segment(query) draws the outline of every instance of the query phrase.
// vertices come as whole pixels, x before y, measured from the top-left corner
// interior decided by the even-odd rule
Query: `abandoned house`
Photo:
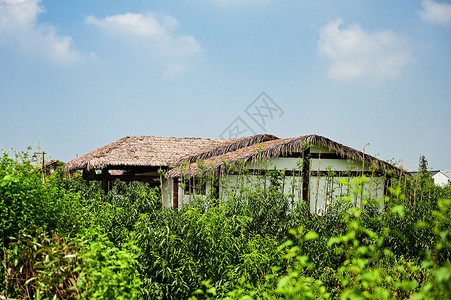
[[[402,170],[387,162],[319,135],[306,135],[294,138],[281,139],[270,134],[261,134],[232,140],[219,139],[129,136],[84,155],[67,163],[64,167],[71,172],[78,170],[83,171],[83,177],[89,180],[100,180],[106,192],[114,180],[139,180],[160,187],[163,206],[177,208],[195,197],[204,197],[213,193],[216,198],[226,199],[227,191],[240,185],[251,189],[256,184],[268,183],[265,175],[267,171],[278,171],[281,176],[282,185],[281,192],[288,195],[295,201],[306,201],[311,212],[320,213],[334,197],[344,195],[347,191],[342,181],[365,175],[369,181],[364,188],[366,193],[370,198],[377,199],[386,195],[389,179],[406,174]]]

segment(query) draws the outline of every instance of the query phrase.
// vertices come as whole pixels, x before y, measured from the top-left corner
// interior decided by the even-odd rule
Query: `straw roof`
[[[128,136],[112,143],[86,154],[67,163],[63,166],[70,171],[85,169],[87,170],[108,168],[113,169],[123,169],[129,167],[168,167],[173,160],[212,146],[216,145],[225,141],[224,139],[192,138],[160,137],[148,136]]]
[[[187,161],[191,163],[195,162],[199,160],[205,160],[212,157],[218,156],[257,144],[273,140],[280,139],[274,135],[266,134],[260,134],[256,135],[229,140],[226,140],[223,142],[208,148],[206,148],[196,152],[180,158],[173,163],[177,166],[181,163]]]
[[[385,171],[392,170],[398,172],[402,172],[402,170],[384,161],[372,156],[319,135],[307,135],[295,138],[277,139],[253,145],[220,155],[203,160],[200,167],[198,163],[192,163],[182,169],[178,167],[167,172],[166,177],[171,178],[179,177],[183,176],[190,177],[203,173],[211,174],[221,172],[225,165],[230,164],[235,165],[239,162],[245,162],[257,159],[268,159],[272,157],[277,157],[293,153],[298,153],[310,145],[319,146],[323,146],[334,152],[340,157],[357,161],[366,161],[373,165],[373,164]]]

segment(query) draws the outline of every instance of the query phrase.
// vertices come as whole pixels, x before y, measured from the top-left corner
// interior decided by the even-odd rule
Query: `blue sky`
[[[432,169],[451,169],[451,1],[425,0],[373,1],[333,0],[287,1],[265,0],[181,0],[176,1],[110,0],[0,0],[0,148],[21,150],[37,144],[53,158],[67,161],[128,135],[216,137],[267,132],[282,137],[318,134],[384,159],[394,159],[410,170],[417,169],[419,154],[425,155]]]

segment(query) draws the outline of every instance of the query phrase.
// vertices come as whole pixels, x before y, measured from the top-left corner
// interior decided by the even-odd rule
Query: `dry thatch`
[[[199,160],[204,160],[208,159],[212,157],[218,156],[257,144],[273,140],[280,139],[274,135],[266,134],[259,134],[257,135],[245,137],[229,140],[224,141],[224,142],[188,155],[174,161],[175,166],[179,166],[183,162],[193,163]]]
[[[268,159],[272,157],[279,157],[285,155],[289,155],[293,153],[300,153],[309,146],[322,146],[327,147],[329,151],[333,151],[340,157],[356,161],[365,161],[375,166],[379,169],[385,171],[394,171],[399,174],[402,170],[389,163],[367,154],[324,137],[317,135],[307,135],[295,138],[277,139],[257,144],[221,155],[215,156],[202,161],[201,166],[197,163],[192,163],[187,166],[179,167],[173,169],[167,172],[166,177],[171,178],[179,177],[183,176],[190,177],[200,174],[203,172],[207,174],[216,174],[221,172],[225,165],[235,165],[239,162],[243,163],[257,159]]]
[[[69,162],[64,165],[67,170],[71,171],[84,169],[88,170],[109,168],[110,169],[125,169],[129,167],[168,167],[173,160],[185,156],[189,154],[224,142],[224,139],[190,138],[160,137],[146,136],[128,136],[84,155]]]

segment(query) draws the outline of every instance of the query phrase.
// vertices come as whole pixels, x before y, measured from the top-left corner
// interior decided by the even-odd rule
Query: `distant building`
[[[434,181],[434,184],[440,186],[444,186],[451,183],[451,171],[433,171],[432,173],[432,177]]]
[[[49,161],[47,161],[45,162],[44,167],[44,172],[45,176],[48,176],[56,171],[58,167],[60,167],[64,165],[64,163],[58,160],[53,159]]]

